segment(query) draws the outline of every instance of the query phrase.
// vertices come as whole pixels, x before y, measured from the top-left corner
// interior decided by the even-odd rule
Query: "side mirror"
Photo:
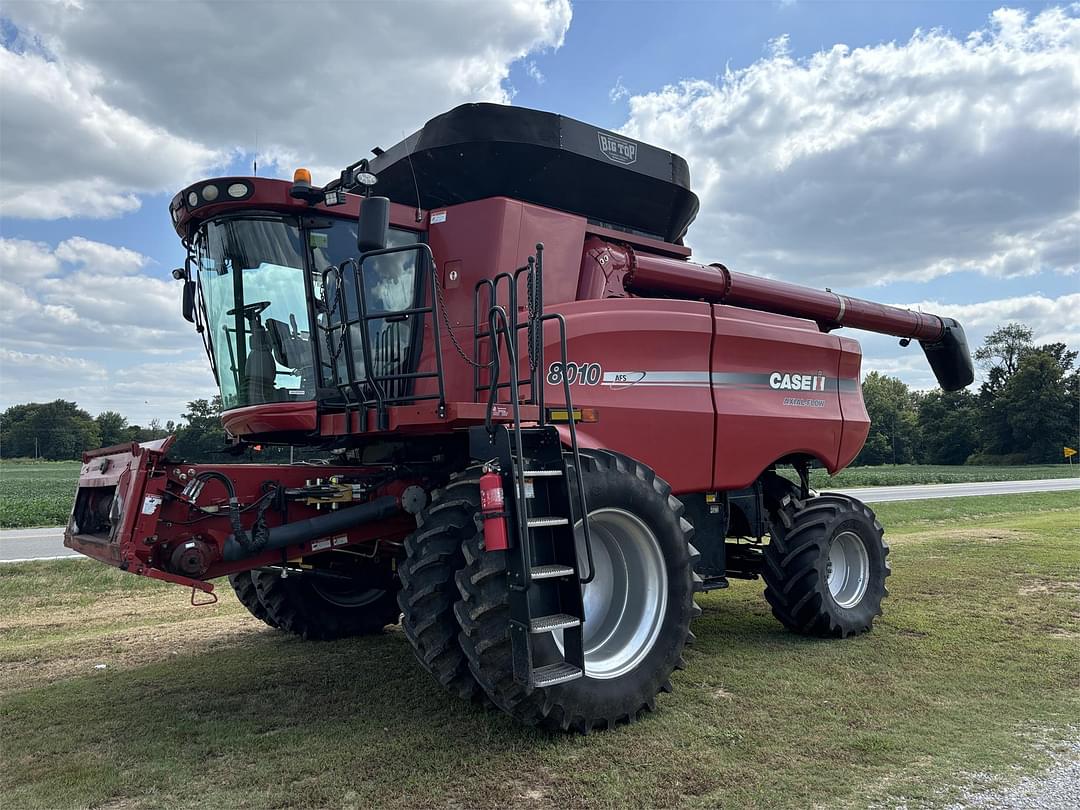
[[[182,313],[185,320],[195,323],[195,306],[196,284],[194,281],[186,281],[183,288],[182,305]]]
[[[358,221],[357,236],[357,245],[361,254],[372,251],[385,249],[387,245],[390,215],[390,200],[385,197],[374,196],[362,199]]]

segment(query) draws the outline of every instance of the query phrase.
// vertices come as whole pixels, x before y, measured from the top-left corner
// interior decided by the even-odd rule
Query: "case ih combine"
[[[942,387],[952,391],[972,382],[972,368],[962,329],[955,321],[694,263],[681,240],[698,210],[685,162],[674,154],[557,115],[492,105],[467,105],[438,116],[411,137],[317,189],[301,169],[293,183],[243,176],[194,183],[171,201],[170,216],[189,254],[181,278],[184,312],[201,333],[222,394],[224,427],[238,445],[264,443],[321,448],[325,460],[291,465],[190,463],[168,457],[170,440],[87,452],[65,544],[126,571],[213,594],[212,580],[225,576],[250,612],[271,626],[315,640],[378,632],[399,621],[421,664],[452,694],[491,702],[525,723],[582,731],[633,720],[649,708],[682,662],[698,591],[726,587],[730,578],[762,578],[774,615],[795,633],[842,637],[869,630],[886,593],[887,545],[871,510],[854,499],[811,491],[807,471],[815,464],[837,472],[857,455],[870,427],[860,394],[860,345],[834,331],[847,326],[919,341]]]

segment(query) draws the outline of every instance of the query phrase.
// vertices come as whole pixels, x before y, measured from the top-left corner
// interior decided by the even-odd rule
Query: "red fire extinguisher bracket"
[[[484,466],[484,471],[479,481],[481,513],[485,551],[499,551],[509,548],[507,522],[508,514],[505,509],[505,496],[502,478],[497,466],[489,464]]]

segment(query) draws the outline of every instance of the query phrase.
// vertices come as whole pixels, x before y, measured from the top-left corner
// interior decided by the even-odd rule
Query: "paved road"
[[[1080,478],[993,482],[859,488],[838,491],[869,503],[892,501],[1037,492],[1080,490]],[[56,559],[67,557],[86,558],[62,546],[63,527],[53,528],[25,529],[0,531],[0,563],[29,560]]]
[[[56,559],[73,556],[86,559],[81,555],[63,546],[63,527],[50,528],[22,529],[0,531],[0,562],[11,562],[27,560]]]
[[[1068,479],[1041,479],[1033,480],[899,486],[888,486],[838,490],[838,491],[869,503],[882,502],[971,496],[1002,495],[1035,492],[1046,492],[1080,490],[1080,478]]]

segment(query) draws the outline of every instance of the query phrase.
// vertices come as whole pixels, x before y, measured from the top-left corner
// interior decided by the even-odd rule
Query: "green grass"
[[[17,462],[5,461],[0,463],[0,528],[23,528],[41,526],[56,526],[65,524],[70,514],[75,495],[80,467],[79,461],[54,462]]]
[[[816,489],[938,484],[1080,477],[1080,465],[1055,464],[1050,465],[1000,466],[891,465],[868,467],[852,467],[841,471],[835,476],[829,476],[825,469],[812,470],[811,485]]]
[[[248,617],[229,595],[213,608],[187,608],[187,592],[90,563],[56,562],[0,566],[0,724],[0,791],[6,807],[462,807],[546,806],[839,807],[906,801],[911,806],[943,804],[964,772],[1038,766],[1035,742],[1080,724],[1080,512],[1075,492],[882,505],[878,512],[892,539],[891,597],[873,633],[845,641],[813,641],[788,634],[770,617],[756,582],[735,582],[730,590],[704,595],[686,670],[675,675],[676,693],[660,697],[660,711],[633,726],[582,738],[540,733],[445,696],[414,662],[402,633],[331,643],[306,643],[273,631]]]

